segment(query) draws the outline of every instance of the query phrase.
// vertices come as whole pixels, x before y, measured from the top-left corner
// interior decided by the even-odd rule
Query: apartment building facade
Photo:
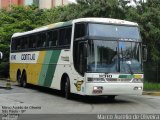
[[[0,0],[0,9],[10,9],[12,5],[22,6],[20,5],[26,6],[34,4],[40,8],[41,9],[49,9],[57,6],[61,6],[66,5],[70,3],[70,0]]]
[[[22,5],[24,4],[24,0],[0,0],[0,9],[10,9],[12,5],[19,5],[17,6]]]
[[[69,4],[69,0],[39,0],[39,8],[42,9],[49,9],[57,6],[61,6]]]

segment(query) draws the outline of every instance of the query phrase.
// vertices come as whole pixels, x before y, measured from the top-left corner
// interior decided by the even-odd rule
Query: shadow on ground
[[[107,103],[111,104],[115,104],[119,103],[123,104],[132,103],[132,101],[122,100],[115,97],[115,99],[113,100],[108,99],[108,97],[106,96],[85,96],[74,94],[73,95],[72,93],[71,98],[70,100],[75,101],[86,103],[95,104],[102,104],[106,103],[107,105]],[[44,87],[33,85],[29,85],[28,84],[27,89],[31,89],[34,90],[47,94],[54,95],[58,97],[61,97],[65,99],[64,96],[60,90],[51,89],[51,88]]]

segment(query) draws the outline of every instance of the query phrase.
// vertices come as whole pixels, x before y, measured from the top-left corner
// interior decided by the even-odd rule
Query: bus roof
[[[37,28],[33,30],[25,32],[15,33],[14,33],[12,37],[17,37],[30,34],[35,33],[42,31],[49,30],[55,28],[63,27],[71,25],[74,23],[81,22],[91,22],[102,23],[111,24],[126,25],[138,26],[138,24],[134,22],[127,21],[118,19],[106,18],[97,18],[94,17],[90,18],[83,18],[75,19],[70,21],[64,22],[60,22],[44,26],[43,26],[39,28]]]

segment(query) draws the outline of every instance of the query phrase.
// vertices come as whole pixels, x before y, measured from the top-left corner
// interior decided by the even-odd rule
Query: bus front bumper
[[[86,83],[86,88],[85,95],[93,96],[104,95],[142,95],[143,89],[143,83]]]

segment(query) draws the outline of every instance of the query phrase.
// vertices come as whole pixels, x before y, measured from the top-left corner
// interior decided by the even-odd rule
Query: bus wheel
[[[108,101],[112,102],[113,101],[115,100],[115,95],[110,95],[108,96],[107,97]]]
[[[21,86],[21,74],[19,73],[18,72],[17,77],[18,86]]]
[[[70,87],[70,81],[68,77],[66,79],[64,93],[65,91],[65,97],[66,99],[70,99],[71,98]]]
[[[25,73],[23,73],[21,79],[21,84],[20,82],[22,88],[23,86],[24,88],[27,87],[27,78]]]

